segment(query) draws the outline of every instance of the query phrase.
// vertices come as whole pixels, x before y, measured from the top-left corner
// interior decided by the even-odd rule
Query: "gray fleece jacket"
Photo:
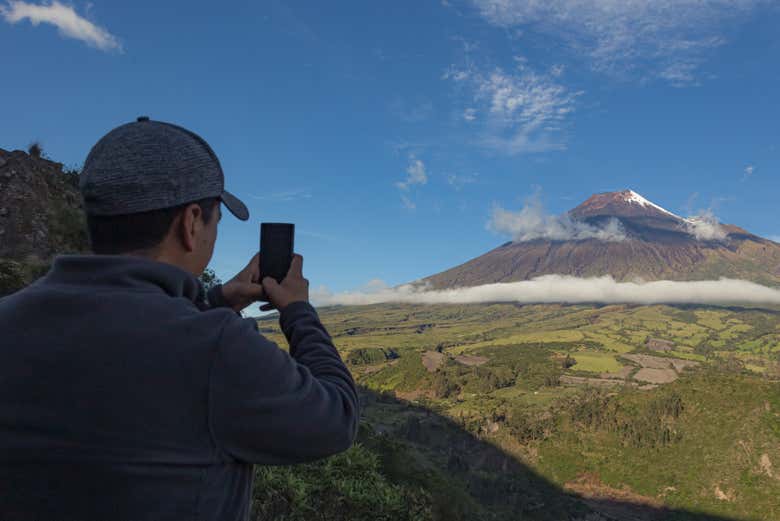
[[[197,278],[175,266],[138,257],[118,255],[65,255],[56,257],[51,272],[23,290],[0,299],[0,518],[4,521],[50,520],[83,521],[248,520],[255,464],[272,465],[312,461],[347,449],[356,436],[359,413],[355,385],[312,305],[306,302],[292,302],[280,313],[279,324],[290,345],[289,354],[260,334],[254,319],[242,318],[230,308],[210,305]],[[210,295],[219,302],[219,291]]]

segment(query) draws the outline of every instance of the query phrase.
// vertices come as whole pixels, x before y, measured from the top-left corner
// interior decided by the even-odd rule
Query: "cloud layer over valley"
[[[780,290],[743,280],[727,279],[696,281],[617,282],[610,276],[587,278],[557,275],[546,275],[526,281],[488,284],[479,286],[441,290],[432,290],[429,284],[406,284],[395,287],[389,287],[379,279],[374,279],[356,292],[331,293],[324,285],[311,291],[311,299],[317,305],[366,305],[388,302],[422,304],[453,304],[503,302],[530,303],[572,303],[691,304],[780,305]]]

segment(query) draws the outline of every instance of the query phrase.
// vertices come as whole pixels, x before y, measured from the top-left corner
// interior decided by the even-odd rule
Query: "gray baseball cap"
[[[216,155],[204,139],[193,132],[171,123],[150,120],[147,116],[140,116],[136,121],[118,126],[102,137],[89,152],[80,177],[80,186],[86,213],[92,215],[121,215],[171,207],[209,197],[217,197],[240,221],[249,219],[249,211],[242,201],[224,189],[224,175]]]

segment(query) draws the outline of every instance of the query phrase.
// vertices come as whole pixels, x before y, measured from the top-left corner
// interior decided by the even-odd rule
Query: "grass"
[[[576,364],[570,368],[573,370],[597,373],[608,372],[617,372],[621,370],[623,366],[615,358],[613,354],[594,352],[579,351],[572,354],[573,358],[576,360]]]

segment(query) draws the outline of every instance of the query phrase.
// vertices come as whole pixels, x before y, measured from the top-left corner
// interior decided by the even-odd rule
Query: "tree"
[[[205,290],[208,291],[213,287],[217,285],[222,283],[221,279],[218,277],[213,269],[209,267],[207,267],[199,278],[200,281],[203,285]]]

